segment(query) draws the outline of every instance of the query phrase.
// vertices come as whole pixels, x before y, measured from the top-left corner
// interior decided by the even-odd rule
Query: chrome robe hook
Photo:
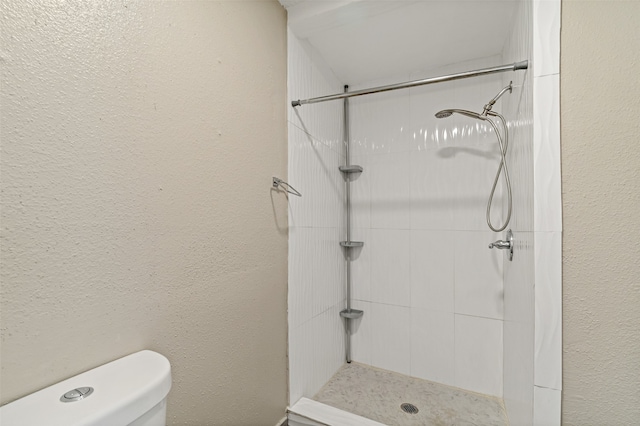
[[[290,194],[302,197],[302,194],[286,182],[276,177],[273,177],[272,186],[277,189],[282,190]]]

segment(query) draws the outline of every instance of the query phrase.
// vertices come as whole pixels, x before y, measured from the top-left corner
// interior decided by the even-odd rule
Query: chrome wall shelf
[[[341,248],[342,247],[350,248],[363,247],[364,243],[365,242],[351,241],[341,241],[340,244]]]
[[[364,313],[362,310],[352,309],[345,309],[340,312],[340,316],[347,319],[357,319],[362,317]]]
[[[364,172],[362,166],[356,165],[347,165],[345,166],[340,166],[339,169],[341,172],[349,174],[352,173],[360,173]]]

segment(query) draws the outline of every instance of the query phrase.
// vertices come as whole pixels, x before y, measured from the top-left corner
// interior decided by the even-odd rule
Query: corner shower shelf
[[[351,241],[341,241],[340,244],[341,248],[342,247],[350,248],[363,247],[364,243],[365,242]]]
[[[345,309],[340,312],[340,316],[344,318],[351,319],[356,319],[362,317],[364,313],[362,310],[352,309]]]
[[[363,167],[358,165],[348,165],[344,166],[339,166],[339,170],[344,173],[350,174],[351,173],[359,173],[363,172]]]

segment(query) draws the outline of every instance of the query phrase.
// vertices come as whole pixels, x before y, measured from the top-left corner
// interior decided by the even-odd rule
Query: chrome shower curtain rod
[[[350,92],[339,93],[337,94],[295,101],[291,103],[293,107],[304,105],[329,101],[382,92],[395,90],[448,81],[491,74],[509,71],[524,70],[528,69],[528,59],[517,63],[470,71],[418,80],[377,87]]]

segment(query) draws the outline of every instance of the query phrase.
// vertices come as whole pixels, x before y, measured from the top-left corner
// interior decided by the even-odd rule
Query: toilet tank
[[[46,425],[51,426],[164,426],[166,422],[166,398],[171,387],[171,371],[169,361],[162,355],[152,351],[144,350],[103,365],[58,383],[0,407],[0,426]]]

